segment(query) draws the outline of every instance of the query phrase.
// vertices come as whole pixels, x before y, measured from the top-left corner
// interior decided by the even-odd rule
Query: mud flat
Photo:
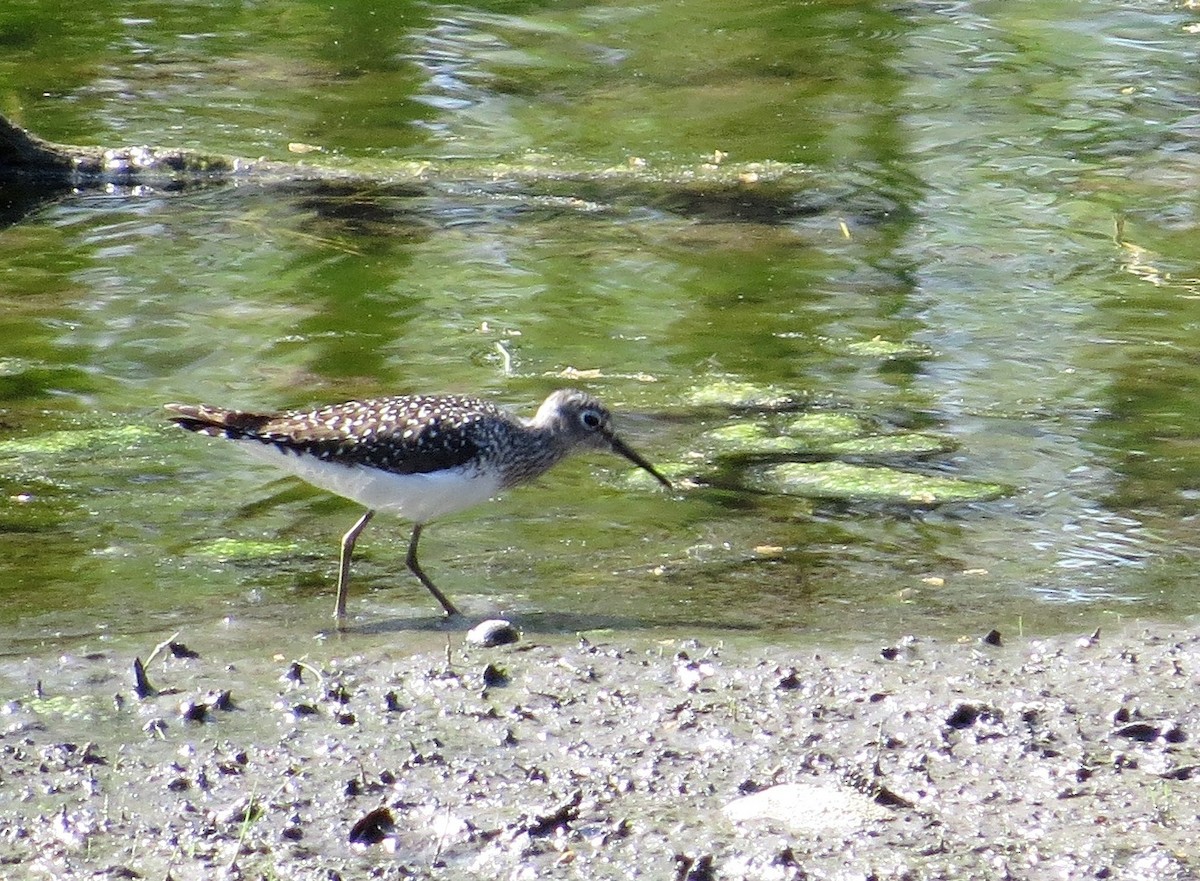
[[[132,673],[136,653],[121,647],[0,659],[0,878],[645,878],[687,879],[1194,878],[1200,875],[1200,749],[1197,745],[1200,630],[1128,623],[1113,632],[1033,640],[1009,635],[959,642],[899,638],[834,648],[592,635],[587,639],[541,635],[496,648],[469,647],[458,632],[412,653],[396,648],[396,639],[319,642],[296,657],[266,645],[253,652],[185,632],[155,654],[140,685]]]

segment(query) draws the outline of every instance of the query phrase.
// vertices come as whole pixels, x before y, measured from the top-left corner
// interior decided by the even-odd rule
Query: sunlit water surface
[[[891,10],[844,3],[474,7],[328,1],[315,4],[93,3],[65,18],[57,3],[13,2],[0,9],[0,111],[53,141],[108,144],[156,143],[381,171],[402,158],[564,163],[584,168],[776,161],[804,164],[811,178],[789,208],[584,183],[535,194],[514,186],[375,187],[259,186],[83,193],[26,209],[10,207],[0,246],[0,632],[0,653],[111,634],[137,638],[216,624],[310,637],[329,627],[338,541],[358,509],[278,476],[221,443],[165,428],[160,404],[176,399],[272,409],[377,394],[448,390],[493,396],[528,414],[553,387],[583,384],[613,405],[627,439],[656,463],[705,463],[702,435],[732,416],[693,402],[717,380],[781,389],[812,409],[855,413],[895,430],[921,429],[949,439],[953,452],[895,466],[1015,486],[1004,499],[948,506],[822,503],[703,482],[670,494],[628,483],[624,462],[601,454],[572,462],[506,499],[429,527],[421,549],[425,568],[472,618],[511,614],[530,632],[701,630],[768,635],[1091,628],[1123,615],[1192,616],[1195,509],[1200,487],[1196,185],[1195,14],[1168,3],[912,4]],[[441,633],[434,602],[402,568],[408,527],[379,518],[362,537],[350,598],[355,626],[369,634]],[[926,353],[897,360],[863,353],[875,337]]]

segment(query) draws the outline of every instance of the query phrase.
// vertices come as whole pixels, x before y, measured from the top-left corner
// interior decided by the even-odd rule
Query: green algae
[[[702,435],[699,442],[701,446],[719,455],[733,456],[764,455],[782,455],[806,453],[814,446],[810,438],[785,436],[772,433],[768,426],[761,423],[735,422],[714,429]]]
[[[852,414],[817,411],[803,414],[789,421],[782,431],[786,435],[825,440],[836,438],[850,438],[859,436],[868,430],[865,420]]]
[[[961,502],[973,502],[994,500],[1012,494],[1013,488],[1002,484],[970,481],[956,478],[913,473],[886,468],[838,462],[800,463],[792,462],[768,467],[757,474],[753,483],[760,489],[780,494],[816,498],[868,501],[925,506]]]
[[[891,341],[877,336],[869,340],[843,341],[837,346],[839,350],[855,356],[883,360],[927,360],[933,358],[935,354],[931,347],[925,344],[909,340]]]
[[[221,537],[189,550],[191,555],[222,562],[236,560],[258,560],[265,559],[299,551],[299,546],[296,542],[245,539],[228,537]]]
[[[703,470],[700,464],[684,462],[655,463],[656,470],[669,480],[676,489],[686,485],[698,479]],[[619,481],[624,489],[641,491],[661,488],[661,484],[649,473],[639,468],[630,468]]]
[[[830,453],[840,456],[868,457],[873,458],[926,457],[952,451],[958,447],[957,443],[951,439],[927,433],[916,432],[866,436],[839,441],[829,444],[826,448]]]
[[[726,378],[717,378],[706,384],[694,388],[684,396],[684,401],[692,407],[703,408],[760,409],[769,410],[785,408],[803,400],[803,395],[774,386],[754,383]]]
[[[849,456],[879,458],[917,457],[934,455],[956,449],[955,441],[925,432],[878,432],[870,420],[851,414],[836,412],[812,412],[796,417],[777,431],[769,421],[734,421],[712,429],[699,437],[698,446],[716,456],[735,457],[803,455],[829,458]]]
[[[88,452],[127,450],[156,435],[156,431],[145,426],[128,424],[97,428],[59,430],[37,435],[0,441],[0,456],[58,456]]]

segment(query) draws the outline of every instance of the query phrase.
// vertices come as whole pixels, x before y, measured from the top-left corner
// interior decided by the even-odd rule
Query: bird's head
[[[540,407],[531,423],[535,426],[548,430],[571,446],[576,447],[607,450],[617,453],[648,472],[665,487],[671,488],[670,482],[657,471],[649,462],[615,435],[611,426],[611,413],[601,402],[591,395],[577,389],[561,389],[550,394]]]

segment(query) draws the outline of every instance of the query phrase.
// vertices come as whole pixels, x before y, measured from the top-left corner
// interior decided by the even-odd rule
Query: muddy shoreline
[[[1193,832],[1200,809],[1200,750],[1197,746],[1200,629],[1128,623],[1118,632],[1036,639],[894,639],[853,647],[748,646],[697,641],[539,636],[496,648],[469,647],[458,634],[412,655],[392,647],[323,645],[293,657],[285,651],[237,652],[183,635],[149,664],[141,698],[132,669],[137,653],[120,648],[5,660],[0,670],[0,876],[71,878],[716,878],[1195,878],[1200,872]]]

